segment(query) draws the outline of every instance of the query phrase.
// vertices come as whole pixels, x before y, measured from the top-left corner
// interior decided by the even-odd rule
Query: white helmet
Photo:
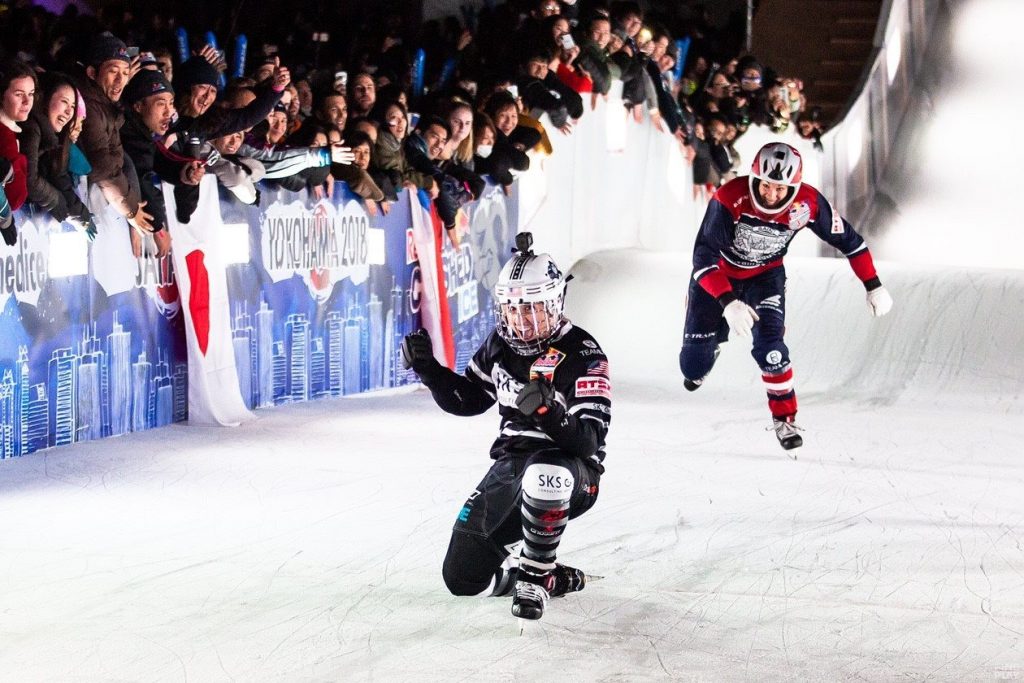
[[[802,183],[802,160],[798,151],[787,143],[766,143],[758,152],[752,164],[752,172],[748,179],[751,199],[757,209],[765,214],[772,215],[780,213],[789,207]],[[767,207],[762,204],[758,189],[762,181],[782,185],[789,188],[783,201],[774,207]]]
[[[516,236],[517,254],[503,266],[494,289],[496,309],[496,328],[499,336],[519,355],[530,355],[544,351],[549,341],[557,335],[563,323],[563,306],[567,280],[548,254],[534,254],[529,248],[532,242],[531,233],[520,233]]]

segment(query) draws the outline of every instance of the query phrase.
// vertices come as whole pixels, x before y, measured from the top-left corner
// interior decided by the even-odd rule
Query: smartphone
[[[506,87],[506,89],[509,94],[511,94],[514,99],[519,97],[517,85],[513,84]]]
[[[569,50],[576,46],[573,38],[571,34],[566,33],[560,36],[560,41],[562,46],[564,50]]]
[[[420,114],[415,112],[409,112],[409,130],[415,130],[418,123],[420,119]]]
[[[128,46],[126,49],[128,57],[133,59],[139,55],[141,49],[137,46]]]
[[[347,80],[348,76],[347,71],[337,71],[334,75],[334,82],[343,86],[347,84]]]
[[[644,44],[650,41],[652,37],[652,33],[650,29],[644,26],[639,32],[637,37],[638,43]]]

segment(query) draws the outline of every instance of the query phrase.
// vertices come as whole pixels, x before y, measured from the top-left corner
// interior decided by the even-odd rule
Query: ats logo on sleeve
[[[575,396],[579,398],[590,397],[599,397],[611,399],[611,383],[607,378],[598,376],[586,376],[576,380],[575,385]]]

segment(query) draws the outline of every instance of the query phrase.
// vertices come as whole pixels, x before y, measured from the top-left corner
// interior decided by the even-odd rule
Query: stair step
[[[878,17],[872,16],[863,16],[859,17],[855,16],[842,16],[835,19],[834,23],[838,25],[853,25],[861,27],[866,27],[873,32],[877,24]]]

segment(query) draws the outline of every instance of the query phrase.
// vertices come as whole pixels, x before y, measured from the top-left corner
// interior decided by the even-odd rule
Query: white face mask
[[[482,158],[486,158],[489,157],[493,149],[493,145],[479,145],[476,150],[476,154]]]

